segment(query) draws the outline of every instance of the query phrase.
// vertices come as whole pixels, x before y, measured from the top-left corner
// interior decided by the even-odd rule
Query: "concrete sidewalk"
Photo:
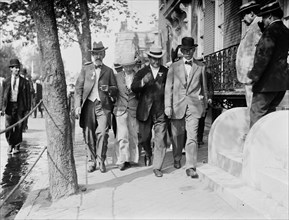
[[[76,140],[74,152],[75,159],[79,184],[81,189],[86,188],[86,191],[81,191],[77,194],[67,198],[63,198],[53,203],[49,200],[48,183],[49,185],[47,167],[42,169],[39,180],[35,184],[22,208],[17,215],[15,219],[242,219],[246,218],[244,213],[239,213],[230,206],[215,193],[208,188],[198,179],[192,179],[186,176],[184,167],[178,170],[173,167],[172,151],[168,149],[163,167],[164,175],[161,179],[153,176],[152,167],[145,167],[143,163],[143,156],[141,157],[140,164],[124,171],[120,171],[114,164],[115,160],[114,145],[115,141],[110,133],[106,173],[102,173],[98,170],[92,173],[87,173],[87,180],[88,184],[86,185],[85,147],[80,128],[76,125]],[[208,127],[206,130],[205,145],[200,148],[198,155],[199,166],[202,166],[207,160],[207,141]],[[186,162],[183,157],[182,166]],[[45,155],[41,160],[47,160]]]

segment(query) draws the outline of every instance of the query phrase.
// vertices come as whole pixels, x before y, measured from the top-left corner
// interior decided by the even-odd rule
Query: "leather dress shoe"
[[[89,166],[87,171],[90,173],[96,170],[96,169],[95,165],[91,165]]]
[[[196,171],[196,168],[188,168],[190,169],[186,169],[186,173],[188,177],[189,176],[192,178],[198,178],[199,177]]]
[[[176,161],[175,159],[174,163],[174,167],[177,169],[180,169],[181,167],[181,162],[180,161]]]
[[[156,177],[162,177],[163,175],[162,171],[158,169],[154,169],[153,171]]]
[[[126,165],[127,164],[123,163],[119,165],[119,169],[122,171],[124,171],[126,169]]]
[[[106,167],[104,163],[104,161],[103,161],[99,163],[99,168],[101,173],[105,173],[106,171]]]
[[[130,162],[125,162],[126,169],[127,168],[131,168],[131,166]]]
[[[145,166],[151,166],[152,165],[152,161],[151,156],[144,156],[144,160]]]

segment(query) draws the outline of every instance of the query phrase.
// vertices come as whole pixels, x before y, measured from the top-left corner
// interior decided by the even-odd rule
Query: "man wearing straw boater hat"
[[[256,47],[257,44],[262,34],[261,30],[258,24],[260,24],[262,18],[256,15],[261,6],[254,1],[251,1],[247,3],[242,5],[238,13],[240,14],[242,21],[247,27],[246,31],[243,34],[237,51],[236,58],[236,65],[237,77],[240,83],[244,84],[245,90],[247,107],[250,108],[252,100],[252,89],[251,80],[247,76],[248,72],[252,69]]]
[[[102,173],[106,172],[105,162],[108,142],[108,134],[111,118],[111,112],[113,108],[113,102],[118,91],[115,76],[113,70],[104,64],[103,61],[107,47],[104,47],[101,41],[97,43],[93,42],[93,48],[91,52],[93,62],[89,62],[84,65],[78,78],[75,87],[75,111],[76,117],[80,116],[80,127],[83,128],[85,141],[88,146],[88,155],[89,161],[88,172],[92,172],[96,169],[97,161],[99,165],[99,168]]]
[[[26,83],[26,79],[20,76],[20,67],[21,65],[18,59],[11,59],[9,67],[11,72],[11,76],[6,79],[3,83],[3,93],[1,98],[2,102],[2,112],[5,113],[5,128],[9,127],[13,125],[23,118],[24,112],[28,111],[30,107],[29,101],[30,91],[30,86]],[[5,133],[6,139],[9,145],[7,152],[7,154],[15,154],[20,152],[20,145],[22,141],[22,123],[20,123]]]
[[[174,163],[174,167],[177,169],[181,168],[182,149],[185,147],[186,154],[186,174],[192,178],[198,178],[198,175],[196,171],[197,161],[197,152],[198,148],[197,137],[198,126],[199,120],[204,113],[206,108],[204,99],[208,101],[205,68],[204,63],[193,58],[193,55],[197,46],[192,37],[182,37],[181,51],[183,55],[183,58],[171,64],[170,68],[169,68],[167,80],[165,88],[165,113],[170,119],[172,136],[172,140]]]
[[[255,55],[253,69],[248,73],[248,77],[252,80],[252,85],[253,97],[250,112],[250,127],[252,125],[265,115],[276,110],[276,108],[282,100],[286,92],[289,88],[289,75],[287,59],[289,47],[289,29],[282,23],[283,12],[277,0],[263,6],[257,16],[262,16],[262,21],[264,25],[264,31],[257,45]]]
[[[147,54],[149,59],[149,65],[139,70],[134,78],[131,88],[139,97],[139,103],[137,109],[136,116],[139,121],[139,147],[144,149],[145,153],[144,161],[146,166],[153,164],[153,171],[156,177],[162,177],[163,175],[161,170],[166,150],[167,119],[164,113],[164,92],[167,74],[167,68],[161,65],[161,59],[165,53],[160,46],[152,46]],[[152,132],[152,128],[154,128],[154,143],[153,162],[152,159],[152,149],[151,144]]]
[[[121,55],[120,65],[123,67],[123,71],[118,73],[116,77],[118,89],[119,90],[114,110],[114,115],[116,119],[116,126],[117,124],[116,135],[117,140],[116,149],[117,161],[116,163],[121,171],[131,167],[131,163],[137,164],[139,160],[138,139],[138,123],[136,117],[136,111],[138,103],[138,100],[135,93],[131,89],[131,85],[136,72],[134,71],[135,65],[135,52],[130,52],[126,53],[124,51]]]

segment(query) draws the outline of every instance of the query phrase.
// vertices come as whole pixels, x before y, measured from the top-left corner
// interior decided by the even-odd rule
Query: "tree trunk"
[[[87,62],[91,61],[91,55],[89,51],[91,48],[91,35],[89,17],[89,12],[88,7],[87,0],[78,0],[79,6],[80,4],[81,20],[82,34],[77,34],[77,36],[79,43],[81,51],[82,57],[82,63],[83,65]]]
[[[45,116],[48,144],[47,142],[49,173],[49,187],[52,200],[55,200],[61,197],[76,193],[78,189],[76,169],[73,154],[72,131],[70,122],[66,91],[66,86],[63,62],[61,56],[56,23],[55,14],[53,6],[53,0],[32,0],[30,4],[33,17],[36,25],[38,42],[42,63],[42,78],[43,76],[44,90],[43,102],[46,112]]]

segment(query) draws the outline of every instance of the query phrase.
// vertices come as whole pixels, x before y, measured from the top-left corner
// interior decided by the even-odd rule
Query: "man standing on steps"
[[[260,10],[258,16],[262,16],[262,21],[264,25],[264,31],[257,45],[255,55],[253,69],[248,73],[248,77],[252,80],[252,85],[253,97],[250,112],[250,125],[251,127],[261,118],[265,115],[274,111],[276,111],[276,108],[282,100],[286,92],[289,88],[289,75],[287,59],[289,47],[289,29],[284,24],[281,19],[283,18],[284,13],[280,6],[278,1],[275,1],[263,6]]]
[[[23,114],[28,111],[30,107],[29,102],[30,89],[29,85],[26,80],[20,76],[20,63],[18,59],[11,59],[9,67],[11,72],[11,76],[6,79],[3,83],[3,91],[1,99],[2,107],[1,105],[2,113],[5,113],[5,126],[6,128],[16,123],[23,118]],[[16,126],[5,133],[6,139],[9,145],[7,152],[7,154],[18,153],[20,152],[20,145],[22,141],[22,122]]]
[[[100,170],[102,173],[106,172],[105,162],[106,158],[108,139],[108,132],[111,120],[111,113],[113,109],[113,103],[116,99],[117,92],[118,92],[116,80],[113,70],[104,64],[103,61],[107,47],[104,47],[101,41],[97,43],[94,41],[91,53],[93,62],[89,62],[84,65],[78,78],[75,87],[75,113],[76,117],[80,117],[80,127],[83,128],[83,132],[85,141],[88,146],[88,152],[89,163],[88,172],[93,172],[96,168],[96,162],[98,162]]]

